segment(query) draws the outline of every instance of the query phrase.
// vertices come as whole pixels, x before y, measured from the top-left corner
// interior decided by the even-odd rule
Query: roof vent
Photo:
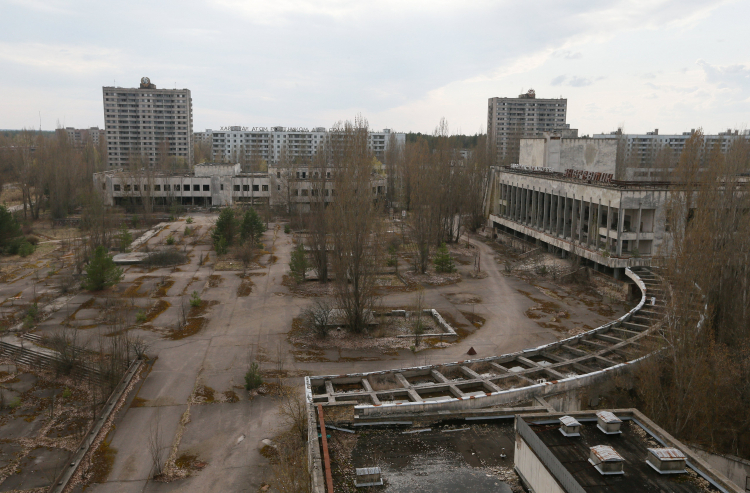
[[[356,468],[355,472],[356,476],[355,481],[355,486],[358,487],[381,486],[384,484],[381,476],[381,471],[379,467],[371,467],[367,468]]]
[[[598,445],[590,448],[590,456],[588,460],[596,469],[601,475],[620,475],[624,474],[623,468],[624,464],[624,459],[611,446],[603,445]]]
[[[603,433],[612,435],[617,434],[621,434],[620,428],[622,423],[623,422],[612,413],[608,411],[600,411],[596,413],[597,419],[597,426]]]
[[[581,424],[574,418],[570,416],[564,416],[558,419],[561,424],[560,431],[564,436],[571,437],[575,437],[580,436],[580,430]]]
[[[647,448],[648,453],[646,460],[648,465],[661,474],[676,474],[685,473],[686,461],[685,455],[679,450],[675,448]]]

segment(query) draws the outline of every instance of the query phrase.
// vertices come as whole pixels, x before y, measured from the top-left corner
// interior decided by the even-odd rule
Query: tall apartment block
[[[72,127],[56,128],[56,133],[58,136],[67,137],[71,145],[78,147],[90,143],[97,147],[106,142],[105,130],[95,127],[91,127],[87,129],[77,129]]]
[[[518,138],[541,136],[542,133],[570,129],[566,122],[567,114],[567,99],[545,99],[537,98],[534,90],[530,89],[527,93],[520,95],[516,98],[496,97],[488,99],[488,113],[487,128],[489,145],[494,146],[498,164],[507,158],[518,159]],[[576,131],[574,135],[570,133],[569,137],[578,136]]]
[[[137,158],[153,167],[162,157],[161,152],[191,165],[193,161],[193,122],[191,93],[189,89],[158,89],[150,81],[148,77],[142,77],[139,88],[103,87],[103,101],[107,148],[107,162],[109,167],[127,167]]]
[[[285,152],[288,160],[299,159],[303,162],[309,162],[316,153],[320,146],[329,139],[331,133],[324,127],[305,128],[293,127],[253,127],[229,126],[217,131],[209,129],[204,132],[196,132],[193,138],[212,142],[212,156],[215,161],[234,162],[256,157],[270,164],[278,164]],[[370,131],[368,137],[368,147],[380,161],[384,162],[387,150],[393,136],[397,145],[403,145],[405,141],[405,133],[394,132],[388,128],[381,131]]]

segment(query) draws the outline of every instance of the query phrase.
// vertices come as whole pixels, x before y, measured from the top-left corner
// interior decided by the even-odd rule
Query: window
[[[301,192],[302,192],[301,195],[304,196],[308,196],[308,190],[306,189],[302,189]]]
[[[130,191],[131,189],[131,185],[127,184],[124,189],[126,191]]]
[[[147,184],[145,185],[143,185],[143,191],[147,192],[148,190],[149,192],[149,185]]]
[[[204,184],[203,187],[203,191],[207,191],[206,192],[210,191],[210,186],[206,184]]]
[[[281,174],[280,171],[277,171],[277,178],[281,178]]]
[[[298,196],[299,194],[299,190],[297,189],[293,189],[293,196]]]
[[[313,189],[311,195],[314,196],[318,196],[319,194],[319,190],[317,189]]]
[[[184,184],[183,187],[183,191],[190,191],[190,185],[188,184]]]
[[[259,191],[259,185],[253,185],[252,187],[253,191]]]
[[[300,172],[296,172],[296,178],[299,179],[300,177]]]
[[[331,178],[331,173],[330,171],[326,173],[326,177],[329,178]]]
[[[121,188],[119,184],[115,184],[113,187],[114,191],[120,191]]]
[[[268,185],[262,185],[262,191],[267,191],[269,190]]]
[[[302,174],[302,178],[305,179],[306,179],[307,173],[308,172],[303,171]]]
[[[375,194],[376,194],[376,187],[372,187],[372,193]]]
[[[102,183],[102,190],[106,190],[106,183]]]
[[[222,191],[224,190],[224,186],[222,183],[220,186],[220,190]]]
[[[240,191],[240,185],[236,184],[233,187],[234,191]]]
[[[171,190],[171,186],[170,184],[166,184],[165,183],[164,188],[165,193],[166,191],[170,191]]]
[[[325,192],[325,196],[329,196],[329,189],[326,189]]]
[[[280,185],[277,185],[277,191],[280,191]]]
[[[243,185],[242,188],[244,192],[249,191],[249,185]]]

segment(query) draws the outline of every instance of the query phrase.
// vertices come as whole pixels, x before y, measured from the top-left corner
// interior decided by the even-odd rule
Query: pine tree
[[[116,266],[113,261],[112,256],[108,255],[107,250],[102,246],[98,246],[95,250],[93,255],[86,270],[86,278],[83,283],[84,288],[91,291],[98,291],[116,284],[122,279],[123,274],[122,269]]]
[[[301,242],[292,252],[291,259],[289,264],[291,273],[297,283],[304,280],[307,267],[307,261],[304,247]]]
[[[451,273],[455,271],[455,266],[453,260],[447,247],[443,241],[438,249],[433,261],[434,263],[436,272],[445,273]]]
[[[212,237],[215,245],[219,244],[222,237],[229,247],[234,241],[237,229],[237,220],[235,219],[233,210],[227,207],[221,211],[217,220]]]

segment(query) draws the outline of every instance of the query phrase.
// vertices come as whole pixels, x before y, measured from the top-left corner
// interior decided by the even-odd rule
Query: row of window
[[[206,192],[210,192],[210,185],[206,184],[201,185],[197,184],[192,184],[192,191],[199,192],[202,186],[202,191]],[[140,185],[134,184],[135,185],[126,184],[123,191],[128,192],[132,191],[136,192],[140,192]],[[239,185],[235,184],[232,189],[237,192],[241,191],[248,192],[250,191],[250,185]],[[182,191],[191,192],[191,184],[182,184]],[[162,191],[162,185],[156,183],[153,187],[153,191],[157,192]],[[170,184],[163,184],[163,191],[167,192],[172,191]],[[121,184],[114,184],[113,189],[115,192],[122,191]],[[261,190],[259,185],[252,185],[252,191],[256,192]],[[262,191],[269,192],[269,186],[264,184],[262,187]],[[147,184],[142,185],[143,191],[149,191],[149,185]],[[174,187],[174,191],[180,191],[180,185],[176,184]],[[106,189],[106,184],[102,182],[102,189]],[[223,185],[221,185],[221,190],[223,190]]]

